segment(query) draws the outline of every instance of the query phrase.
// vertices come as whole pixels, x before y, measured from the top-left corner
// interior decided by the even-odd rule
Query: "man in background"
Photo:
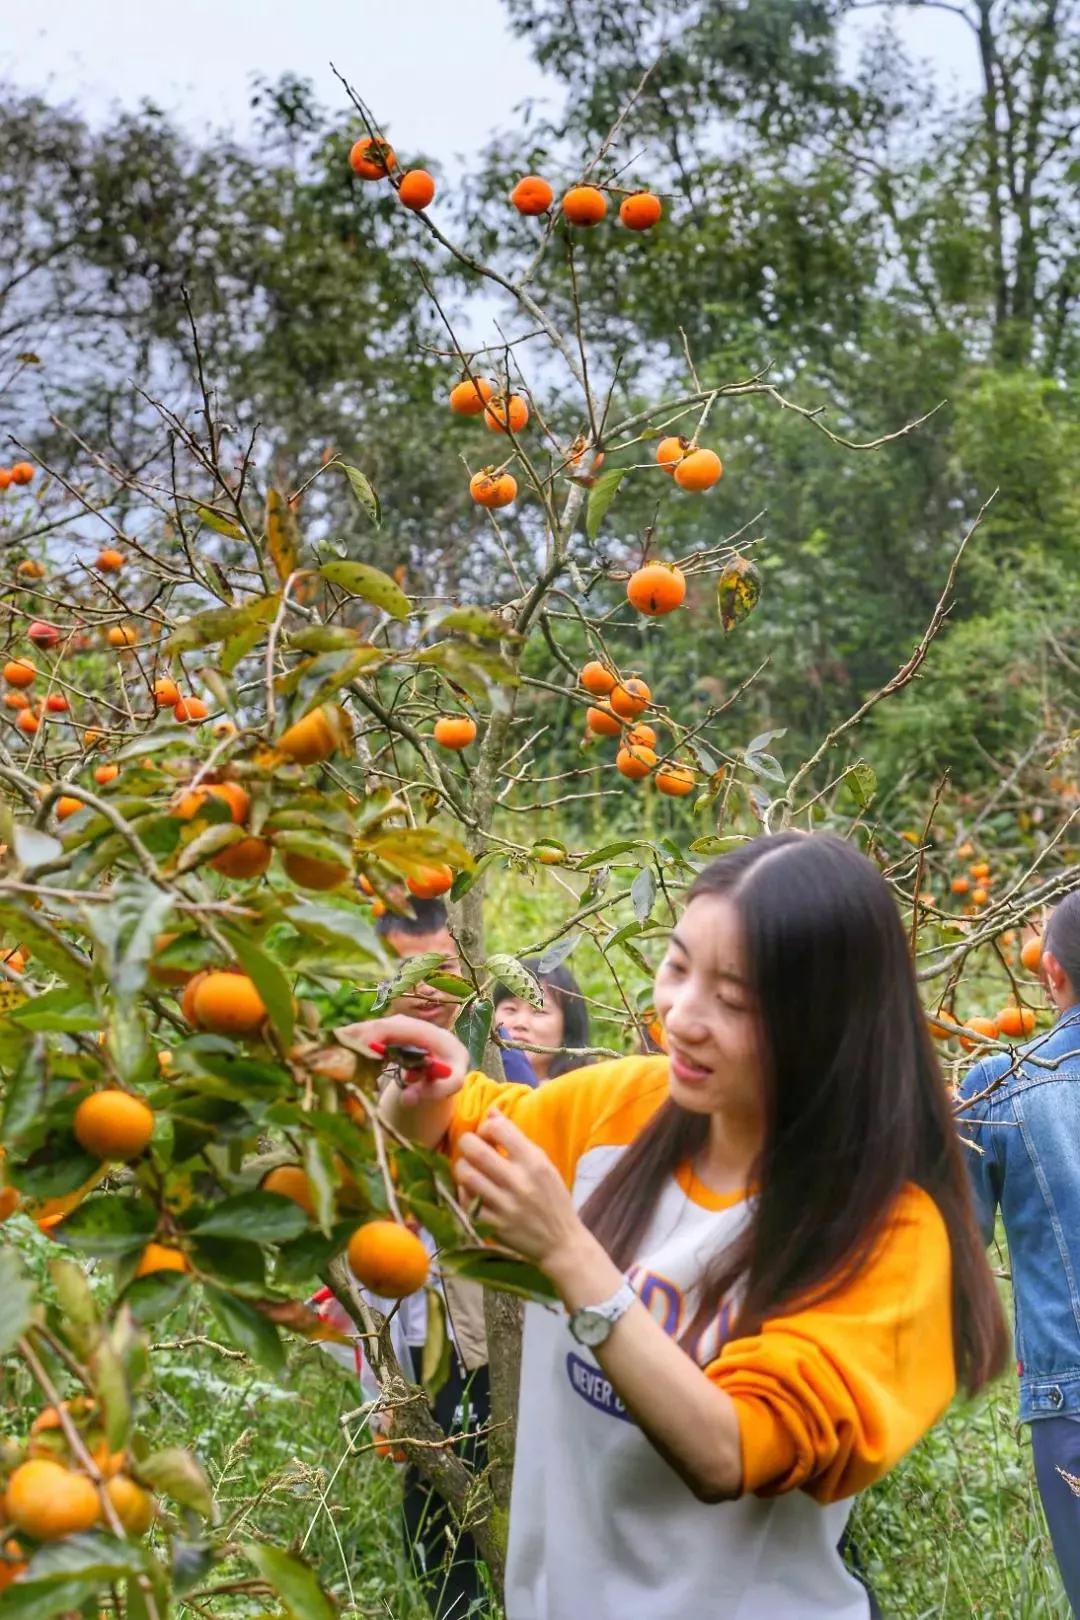
[[[1080,891],[1057,906],[1044,933],[1039,974],[1058,1017],[1053,1029],[1009,1054],[991,1055],[971,1068],[961,1088],[960,1130],[974,1142],[969,1161],[985,1242],[992,1243],[997,1211],[1001,1211],[1012,1271],[1021,1422],[1030,1424],[1036,1475],[1055,1554],[1073,1614],[1080,1615]]]

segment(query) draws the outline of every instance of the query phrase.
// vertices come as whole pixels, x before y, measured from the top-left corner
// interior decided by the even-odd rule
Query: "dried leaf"
[[[762,586],[761,574],[755,565],[746,557],[738,557],[725,569],[717,583],[717,600],[720,623],[724,632],[728,633],[744,620],[756,607],[760,598]]]
[[[300,550],[300,534],[296,519],[285,497],[272,487],[267,492],[265,527],[268,550],[279,579],[283,584],[296,569]]]

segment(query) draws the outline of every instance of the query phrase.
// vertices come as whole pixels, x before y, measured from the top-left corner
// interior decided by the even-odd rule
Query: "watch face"
[[[570,1322],[571,1332],[579,1343],[587,1347],[599,1345],[605,1341],[612,1331],[612,1323],[608,1317],[599,1312],[587,1309],[583,1309],[571,1315]]]

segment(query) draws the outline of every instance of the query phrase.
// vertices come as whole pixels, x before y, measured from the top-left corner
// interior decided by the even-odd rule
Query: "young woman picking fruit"
[[[883,1477],[946,1410],[958,1385],[976,1391],[1001,1370],[1008,1350],[1004,1321],[977,1232],[961,1147],[916,990],[904,929],[883,878],[850,844],[790,833],[760,839],[710,865],[697,877],[656,977],[655,998],[669,1052],[599,1064],[528,1090],[467,1073],[466,1051],[451,1033],[397,1018],[353,1027],[353,1037],[422,1043],[452,1074],[386,1088],[386,1119],[420,1143],[447,1146],[462,1194],[497,1236],[533,1261],[555,1286],[563,1312],[528,1306],[507,1577],[507,1620],[574,1620],[586,1602],[592,1620],[634,1615],[739,1616],[739,1620],[867,1620],[872,1601],[838,1552],[854,1494]]]

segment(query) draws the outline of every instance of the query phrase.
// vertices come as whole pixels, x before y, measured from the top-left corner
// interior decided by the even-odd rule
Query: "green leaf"
[[[244,531],[239,525],[210,506],[200,504],[195,506],[196,513],[202,523],[216,532],[226,537],[237,540],[243,540],[245,536]]]
[[[482,1069],[493,1021],[493,1002],[487,997],[477,999],[465,1008],[455,1021],[454,1032],[467,1047],[470,1071]]]
[[[36,1290],[24,1272],[20,1256],[9,1246],[0,1249],[0,1298],[3,1302],[3,1308],[0,1312],[0,1359],[10,1353],[18,1339],[31,1323]]]
[[[53,1235],[78,1252],[100,1257],[117,1257],[140,1251],[152,1236],[156,1225],[156,1213],[151,1207],[131,1198],[110,1192],[90,1195],[69,1214],[54,1230]]]
[[[49,1271],[56,1291],[62,1319],[61,1331],[68,1345],[80,1359],[87,1360],[100,1334],[100,1318],[87,1276],[79,1265],[67,1258],[55,1258],[49,1262]]]
[[[64,847],[60,840],[40,829],[17,823],[13,829],[13,851],[17,862],[29,873],[41,866],[59,859]]]
[[[203,1290],[204,1298],[227,1339],[275,1377],[280,1378],[284,1372],[285,1356],[278,1330],[245,1301],[211,1285],[205,1284]]]
[[[329,1235],[333,1227],[335,1178],[334,1157],[328,1145],[312,1130],[306,1134],[303,1143],[303,1166],[312,1192],[316,1219],[323,1233]]]
[[[498,612],[471,605],[457,606],[449,611],[437,611],[429,616],[425,624],[424,632],[429,635],[438,631],[462,633],[495,640],[520,640],[512,626],[506,622]]]
[[[381,522],[381,509],[379,499],[367,478],[354,466],[339,461],[335,463],[345,474],[352,492],[361,508],[377,530]]]
[[[620,485],[628,470],[624,468],[611,468],[600,473],[589,492],[586,511],[586,532],[590,540],[595,541],[603,520],[617,493]]]
[[[497,953],[488,958],[485,966],[496,984],[505,985],[515,996],[519,997],[535,1008],[543,1008],[543,990],[533,975],[515,956],[505,953]]]
[[[176,875],[181,875],[195,868],[232,845],[249,836],[245,828],[228,821],[206,827],[188,842],[183,845],[175,866]]]
[[[267,492],[265,519],[265,529],[268,552],[280,581],[283,585],[297,567],[300,550],[300,532],[295,516],[286,498],[272,486]]]
[[[113,995],[122,1003],[130,1002],[143,988],[155,942],[173,908],[174,901],[169,893],[141,876],[124,877],[115,885],[107,905],[87,905],[83,911],[86,929],[95,943],[95,962],[109,984]]]
[[[484,1285],[529,1299],[545,1303],[557,1300],[557,1293],[546,1275],[529,1262],[510,1252],[493,1247],[463,1246],[440,1250],[439,1263],[445,1272],[477,1281]]]
[[[156,1492],[166,1496],[182,1506],[191,1508],[205,1518],[212,1519],[215,1513],[213,1494],[208,1480],[200,1464],[190,1452],[181,1448],[166,1448],[153,1453],[139,1463],[138,1472],[141,1479]]]
[[[751,841],[744,835],[732,835],[720,836],[710,835],[693,840],[688,846],[690,853],[707,856],[720,856]]]
[[[450,1372],[451,1360],[451,1341],[447,1328],[445,1307],[441,1290],[430,1287],[427,1291],[427,1326],[421,1361],[421,1384],[429,1400],[433,1402],[438,1392],[445,1384]]]
[[[556,941],[545,949],[538,960],[537,971],[541,974],[548,974],[567,960],[578,944],[582,936],[574,933]]]
[[[877,777],[873,767],[864,761],[857,761],[844,773],[843,784],[860,811],[865,810],[874,798],[877,787]]]
[[[425,952],[403,959],[391,978],[380,984],[375,1007],[380,1009],[409,990],[426,981],[427,976],[441,966],[446,958],[441,952]]]
[[[254,1191],[227,1198],[213,1207],[210,1212],[193,1223],[188,1229],[197,1237],[231,1238],[262,1243],[275,1243],[294,1239],[307,1229],[309,1219],[299,1205],[272,1192]]]
[[[736,557],[720,575],[716,588],[719,620],[723,631],[728,634],[751,613],[759,602],[762,588],[762,577],[755,564],[745,557]]]
[[[268,627],[280,607],[280,593],[254,599],[239,608],[211,609],[182,621],[167,642],[164,649],[167,654],[208,646],[249,631]]]
[[[371,645],[361,629],[344,626],[314,625],[303,629],[289,632],[286,639],[289,649],[315,654],[322,654],[335,651],[346,651]]]
[[[103,1020],[101,1015],[79,990],[61,987],[35,996],[20,1007],[12,1009],[6,1016],[24,1030],[58,1033],[75,1033],[100,1029]]]
[[[91,999],[92,971],[90,961],[72,946],[53,926],[28,906],[15,899],[3,898],[0,902],[0,928],[18,938],[34,958],[35,963],[57,974],[70,988],[78,990]]]
[[[651,868],[643,867],[634,879],[630,892],[631,902],[637,921],[642,924],[646,922],[652,911],[656,896],[656,880]]]
[[[351,595],[363,599],[400,621],[408,617],[410,606],[408,597],[391,577],[370,565],[348,561],[334,561],[322,565],[319,571],[326,579]]]
[[[450,899],[457,902],[474,887],[477,882],[492,864],[504,858],[500,851],[487,851],[475,864],[471,869],[456,872],[450,892]]]
[[[126,1446],[131,1424],[131,1404],[127,1378],[121,1357],[110,1338],[98,1342],[91,1362],[94,1378],[94,1385],[104,1410],[105,1435],[111,1451],[122,1450]],[[125,1325],[122,1320],[118,1320],[113,1336],[123,1336]]]
[[[469,870],[475,863],[466,848],[456,839],[434,828],[416,828],[412,829],[395,829],[362,843],[359,847],[409,876],[418,867],[440,862],[448,864],[456,870]]]
[[[193,1281],[189,1274],[175,1271],[160,1271],[134,1280],[124,1293],[123,1300],[135,1322],[141,1326],[156,1324],[168,1316],[184,1298]]]
[[[100,1583],[96,1575],[69,1578],[62,1580],[44,1579],[36,1582],[27,1575],[7,1588],[0,1598],[0,1620],[51,1620],[51,1616],[77,1613],[96,1598]]]
[[[744,756],[744,764],[760,778],[775,781],[782,783],[786,780],[784,770],[773,756],[767,754],[754,752],[747,752]]]
[[[314,1572],[298,1559],[276,1547],[267,1544],[250,1543],[242,1550],[260,1575],[274,1589],[286,1612],[294,1620],[337,1620],[334,1607],[320,1586]]]
[[[253,981],[267,1009],[269,1021],[284,1048],[292,1046],[295,1026],[295,1007],[289,982],[279,965],[263,950],[235,928],[224,929],[240,965]]]
[[[637,850],[643,847],[642,841],[635,839],[615,842],[586,853],[576,863],[579,870],[588,870],[611,861],[619,855]]]

